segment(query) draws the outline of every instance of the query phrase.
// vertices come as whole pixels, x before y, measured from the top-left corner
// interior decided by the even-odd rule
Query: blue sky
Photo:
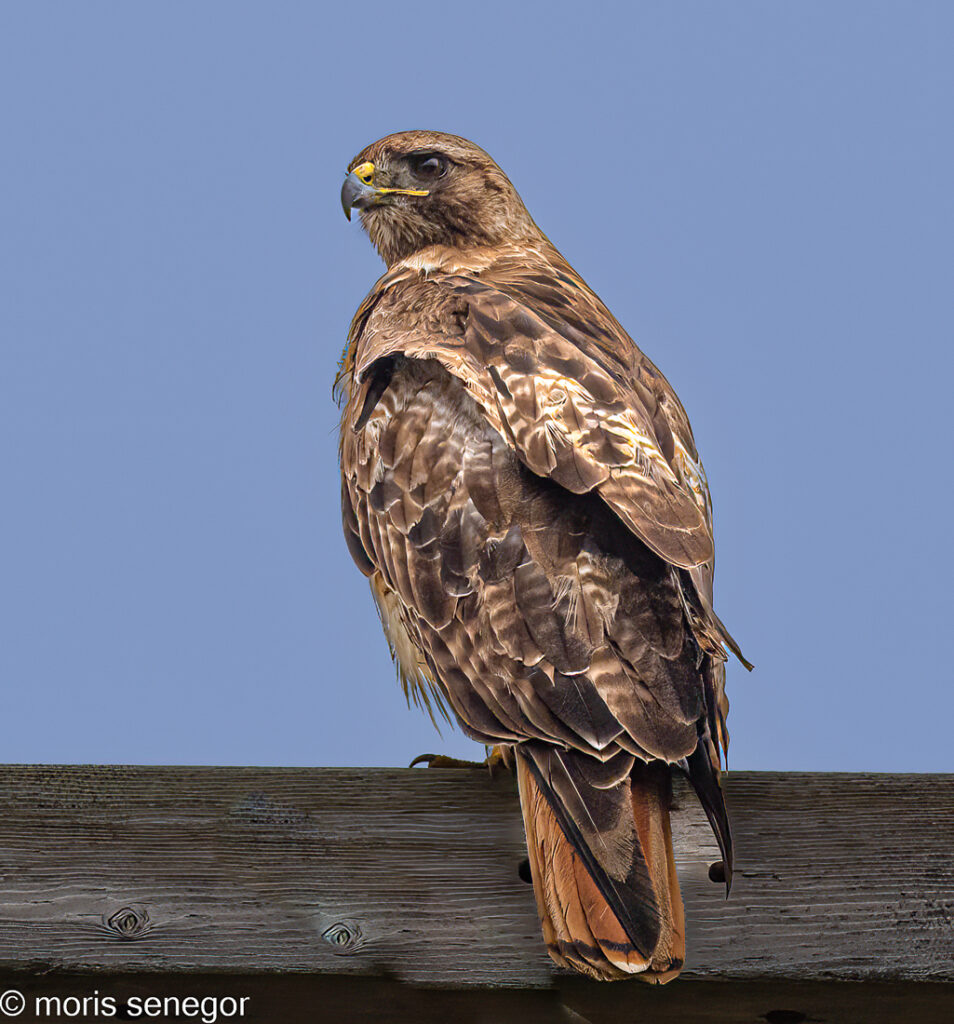
[[[758,670],[730,669],[732,768],[950,771],[954,683],[948,650],[953,562],[950,535],[954,134],[950,130],[952,6],[940,3],[694,3],[421,5],[211,2],[46,4],[8,0],[0,13],[0,572],[1,761],[398,765],[425,750],[480,754],[459,732],[437,737],[425,716],[404,707],[364,580],[352,567],[340,534],[332,378],[351,314],[382,268],[364,236],[342,217],[337,194],[348,159],[380,135],[407,128],[437,128],[474,138],[507,170],[538,222],[674,384],[691,416],[716,507],[717,607]]]

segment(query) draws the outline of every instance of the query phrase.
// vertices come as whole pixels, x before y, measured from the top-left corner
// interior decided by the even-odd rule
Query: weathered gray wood
[[[418,985],[546,988],[556,975],[543,951],[530,888],[517,875],[526,851],[512,782],[491,780],[484,771],[443,770],[75,767],[0,767],[0,971],[266,971],[342,975],[371,973]],[[725,780],[739,856],[731,900],[707,876],[718,852],[693,797],[680,788],[674,830],[688,918],[689,961],[681,986],[733,979],[776,985],[856,980],[954,982],[954,776],[732,773]],[[634,1007],[657,997],[646,986],[625,986]],[[621,991],[620,986],[584,986],[583,992]],[[578,983],[568,978],[559,982],[570,993]]]

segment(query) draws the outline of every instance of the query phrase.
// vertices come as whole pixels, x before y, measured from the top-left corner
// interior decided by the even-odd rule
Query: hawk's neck
[[[502,259],[509,257],[526,257],[546,260],[550,259],[552,246],[543,239],[534,239],[488,246],[463,247],[435,245],[419,250],[393,265],[392,272],[404,269],[422,271],[427,275],[438,272],[453,274],[480,274]]]

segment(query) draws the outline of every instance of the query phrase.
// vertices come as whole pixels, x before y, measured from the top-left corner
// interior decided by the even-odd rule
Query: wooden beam
[[[543,952],[531,891],[517,873],[525,851],[514,785],[477,770],[46,767],[0,766],[0,974],[35,986],[83,977],[100,987],[159,971],[172,986],[230,971],[232,991],[241,978],[274,971],[289,986],[374,995],[393,1007],[408,986],[481,989],[480,1001],[523,1002],[515,1018],[527,1023],[530,1005],[554,997],[588,1020],[686,1020],[686,1001],[706,996],[744,1016],[707,1016],[696,1002],[693,1021],[750,1020],[779,1011],[773,1024],[856,1019],[843,1014],[870,1002],[864,1024],[883,1019],[892,1006],[920,1006],[919,1024],[933,1019],[932,1000],[950,1009],[954,1001],[954,776],[730,773],[725,782],[737,847],[737,871],[731,899],[707,875],[719,853],[693,797],[680,785],[673,828],[689,926],[688,967],[681,980],[660,990],[637,984],[598,985],[559,974]],[[426,1002],[458,999],[433,992],[416,1003],[422,1021]],[[770,1005],[773,996],[806,1004]],[[464,1010],[440,1009],[462,1023]]]

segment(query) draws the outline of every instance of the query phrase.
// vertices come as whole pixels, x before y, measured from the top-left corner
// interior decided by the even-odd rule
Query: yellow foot
[[[412,768],[419,764],[426,764],[428,768],[453,768],[476,769],[488,768],[492,776],[496,776],[505,771],[512,771],[514,767],[513,747],[505,745],[497,745],[491,748],[486,748],[489,756],[483,761],[471,761],[434,754],[417,755],[408,766]]]

